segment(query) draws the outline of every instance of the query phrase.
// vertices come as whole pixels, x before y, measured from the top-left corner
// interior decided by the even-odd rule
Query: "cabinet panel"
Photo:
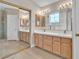
[[[48,35],[44,36],[44,40],[43,47],[44,49],[49,51],[52,52],[52,36],[46,36]]]
[[[26,33],[24,32],[21,34],[23,35],[22,39],[25,43],[26,41]]]
[[[43,48],[43,35],[39,35],[39,43],[38,47]]]
[[[53,53],[60,55],[60,38],[58,37],[53,37]]]
[[[43,48],[48,51],[51,52],[52,52],[52,45],[44,45],[44,47]]]
[[[71,43],[71,39],[67,39],[66,41],[66,38],[62,38],[61,43],[61,56],[62,56],[68,59],[71,59],[72,55],[72,48]],[[67,43],[67,41],[68,41],[68,42]]]
[[[34,34],[35,44],[37,47],[43,48],[43,39],[42,35],[38,34]]]
[[[48,45],[52,45],[52,36],[46,36],[48,35],[44,36],[44,44]]]
[[[21,41],[22,39],[22,32],[19,32],[19,37]]]
[[[26,33],[25,34],[25,42],[29,42],[27,43],[31,42],[29,41],[29,37],[30,37],[28,32]]]
[[[38,34],[34,34],[34,36],[35,46],[39,46],[39,35]]]
[[[29,33],[27,32],[20,32],[19,36],[20,34],[20,40],[25,42],[29,43]]]

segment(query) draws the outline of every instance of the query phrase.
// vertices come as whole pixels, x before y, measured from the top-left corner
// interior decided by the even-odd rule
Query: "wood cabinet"
[[[23,41],[29,43],[29,36],[30,38],[29,32],[24,32],[20,31],[19,36],[21,41]]]
[[[44,37],[43,41],[44,39],[43,44],[43,48],[48,51],[52,52],[52,37],[47,35],[44,35]]]
[[[68,38],[62,38],[61,41],[61,56],[65,57],[67,59],[71,59],[72,55],[72,43],[70,39]]]
[[[53,53],[60,55],[60,37],[53,37]]]
[[[43,36],[41,35],[39,35],[39,46],[37,47],[43,48]]]
[[[45,35],[39,34],[34,34],[34,37],[36,46],[46,50],[55,54],[63,57],[67,59],[72,59],[72,39],[71,38],[67,38],[54,36]]]
[[[34,38],[35,42],[35,45],[38,47],[43,48],[43,40],[42,35],[39,34],[35,34]]]

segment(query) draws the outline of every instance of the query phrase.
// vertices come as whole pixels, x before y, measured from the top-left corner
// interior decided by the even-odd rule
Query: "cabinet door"
[[[26,42],[27,36],[25,32],[23,32],[23,41]]]
[[[53,37],[53,53],[60,55],[60,38],[58,37]]]
[[[39,46],[37,47],[43,48],[43,35],[40,34],[39,37]]]
[[[22,40],[22,32],[20,30],[19,35],[20,40]]]
[[[29,43],[29,36],[30,38],[29,33],[28,31],[26,34],[26,35],[25,39],[26,37],[25,42]]]
[[[29,43],[29,33],[27,32],[20,32],[20,40],[25,42]]]
[[[48,51],[52,52],[52,36],[46,36],[48,35],[44,36],[44,39],[43,48]]]
[[[34,38],[35,46],[39,46],[39,34],[34,34]]]
[[[62,56],[68,59],[71,59],[72,55],[71,57],[72,52],[71,54],[72,51],[71,40],[72,39],[62,38],[61,43],[61,56]]]

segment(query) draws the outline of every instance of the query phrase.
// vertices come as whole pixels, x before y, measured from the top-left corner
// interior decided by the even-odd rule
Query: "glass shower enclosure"
[[[7,15],[4,9],[2,8],[0,8],[0,39],[6,39],[7,37],[7,17],[6,19]]]

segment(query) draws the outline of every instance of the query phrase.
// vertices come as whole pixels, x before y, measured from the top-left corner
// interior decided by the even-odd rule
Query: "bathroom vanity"
[[[23,31],[19,31],[19,36],[21,41],[28,43],[29,43],[29,34],[31,33]]]
[[[45,33],[41,32],[35,32],[34,36],[35,46],[50,52],[56,55],[63,57],[67,59],[71,59],[72,57],[72,35],[66,34],[53,33],[43,32]]]

